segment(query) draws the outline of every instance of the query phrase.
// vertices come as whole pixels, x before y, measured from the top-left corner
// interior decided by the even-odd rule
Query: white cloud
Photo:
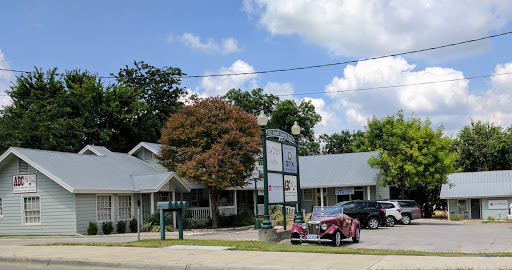
[[[512,125],[512,74],[505,75],[498,75],[491,78],[491,88],[481,95],[469,95],[469,103],[472,109],[471,114],[473,119],[476,120],[488,121],[502,127],[508,127]],[[495,74],[509,73],[512,72],[512,63],[507,63],[502,65],[498,64],[495,69]]]
[[[314,126],[315,135],[318,136],[325,133],[330,134],[336,132],[340,132],[341,128],[340,127],[340,120],[335,111],[331,107],[327,105],[324,99],[320,98],[312,98],[306,97],[302,100],[310,101],[314,106],[316,111],[322,118],[321,122]]]
[[[198,49],[208,53],[217,53],[228,54],[237,52],[241,51],[239,50],[237,41],[233,38],[227,38],[222,40],[220,44],[212,39],[208,39],[205,43],[201,42],[201,38],[200,37],[190,33],[185,33],[181,36],[180,40],[187,46],[194,49]]]
[[[15,78],[14,74],[12,72],[4,71],[0,71],[0,109],[12,103],[12,101],[10,97],[6,95],[5,90],[8,90],[10,87],[10,82],[14,80]],[[0,50],[0,68],[3,69],[9,69],[10,67],[1,49]]]
[[[321,1],[301,0],[284,0],[280,1],[266,0],[245,0],[243,9],[249,14],[257,16],[260,24],[264,27],[273,35],[298,35],[304,40],[328,48],[330,52],[336,55],[353,56],[372,56],[393,53],[439,45],[486,36],[491,31],[498,30],[512,20],[512,1],[492,0],[487,1],[475,0],[468,0],[463,4],[455,0],[448,1],[368,0],[363,1],[343,0],[325,0]],[[488,47],[489,41],[460,46],[455,49],[446,49],[438,51],[434,55],[441,57],[446,57],[466,54],[470,52],[480,51]],[[428,54],[418,54],[418,57],[424,57]],[[434,54],[429,54],[429,59]]]
[[[335,100],[337,109],[345,118],[346,126],[340,129],[361,129],[366,123],[367,119],[373,116],[380,117],[393,114],[402,109],[407,113],[414,113],[414,116],[424,118],[429,117],[435,125],[444,124],[446,128],[450,129],[461,123],[461,117],[468,118],[469,114],[468,97],[468,81],[464,79],[463,73],[450,68],[429,67],[419,71],[414,71],[415,66],[410,64],[402,57],[360,62],[356,66],[349,65],[345,68],[343,78],[334,77],[331,83],[326,88],[328,95]],[[350,91],[350,90],[397,85],[409,85],[409,86],[367,90]],[[447,82],[430,84],[420,84],[425,82],[442,81],[445,80],[455,80]]]
[[[263,88],[265,92],[274,95],[278,96],[282,100],[288,99],[293,100],[298,103],[299,99],[293,96],[294,92],[294,89],[291,83],[283,83],[271,82],[267,82],[266,86]]]
[[[216,77],[204,77],[201,81],[199,85],[199,89],[196,90],[208,96],[221,96],[227,93],[230,89],[235,88],[235,89],[240,88],[252,89],[257,88],[257,84],[254,78],[258,76],[255,74],[249,74],[247,75],[226,76]],[[236,60],[229,68],[223,67],[215,72],[205,74],[220,74],[243,73],[247,73],[256,72],[252,66],[241,60]]]

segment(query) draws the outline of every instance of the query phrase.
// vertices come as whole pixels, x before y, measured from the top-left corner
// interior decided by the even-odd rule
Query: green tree
[[[321,116],[316,111],[314,106],[310,101],[302,100],[299,106],[292,100],[284,100],[278,104],[271,116],[267,128],[272,129],[280,129],[291,134],[291,128],[296,120],[301,129],[301,132],[299,136],[299,141],[307,142],[311,142],[315,140],[314,133],[314,126],[322,120]]]
[[[57,75],[57,68],[45,73],[36,68],[34,72],[18,76],[8,92],[14,103],[5,108],[0,117],[0,151],[4,151],[11,146],[58,151],[77,152],[87,144],[104,145],[115,151],[124,150],[125,144],[130,133],[125,131],[130,128],[130,122],[141,108],[141,104],[137,99],[137,94],[130,89],[117,85],[109,85],[105,87],[102,82],[89,73],[76,70],[65,72],[64,76]]]
[[[511,128],[505,130],[498,126],[494,126],[491,122],[484,123],[480,121],[471,121],[471,124],[464,126],[455,139],[453,143],[454,148],[459,154],[458,165],[463,171],[468,172],[499,170],[508,170],[512,169],[512,137]]]
[[[246,186],[251,173],[254,168],[257,155],[261,153],[260,146],[261,146],[260,131],[255,118],[238,106],[234,106],[220,97],[194,100],[192,105],[183,107],[179,112],[171,116],[167,122],[160,141],[163,145],[160,151],[159,158],[164,166],[191,182],[204,184],[209,192],[211,200],[212,224],[214,228],[218,227],[218,205],[222,191],[229,188]]]
[[[127,149],[131,148],[141,141],[152,142],[157,142],[161,136],[161,131],[164,127],[170,115],[176,113],[183,105],[182,99],[186,96],[186,91],[179,87],[181,83],[181,76],[186,75],[178,68],[169,67],[159,68],[147,64],[143,61],[134,61],[132,68],[127,66],[119,71],[117,75],[117,81],[122,85],[136,89],[139,94],[139,100],[143,102],[146,108],[133,120],[133,136],[131,141],[127,142]]]
[[[447,175],[456,171],[455,167],[458,154],[450,151],[450,138],[443,136],[443,126],[435,130],[431,128],[431,124],[428,119],[424,121],[418,118],[404,119],[403,111],[399,111],[397,114],[379,119],[375,117],[369,119],[366,129],[366,135],[369,146],[375,150],[379,151],[379,156],[370,158],[368,162],[372,167],[380,169],[383,176],[383,184],[388,185],[395,185],[401,189],[401,198],[404,198],[406,188],[410,189],[418,187],[435,188],[447,182]]]
[[[321,149],[320,143],[316,141],[312,141],[310,142],[304,142],[300,143],[299,148],[299,156],[303,156],[318,155],[322,154]]]
[[[263,110],[266,115],[271,115],[280,101],[279,97],[275,96],[271,94],[263,94],[263,89],[259,88],[251,90],[251,92],[238,89],[232,89],[228,91],[224,97],[224,99],[228,100],[233,105],[240,106],[247,112],[255,116],[259,115],[260,111]]]
[[[330,135],[326,134],[319,135],[319,140],[324,143],[322,150],[322,154],[332,154],[351,153],[359,151],[364,151],[365,139],[365,133],[359,130],[351,132],[348,130],[343,130],[339,133],[334,133]]]

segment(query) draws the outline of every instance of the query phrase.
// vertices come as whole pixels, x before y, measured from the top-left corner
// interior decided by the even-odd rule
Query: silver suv
[[[417,202],[413,200],[389,200],[391,201],[398,202],[400,206],[401,210],[402,219],[401,220],[402,224],[407,225],[414,219],[422,218],[421,217],[421,210]]]

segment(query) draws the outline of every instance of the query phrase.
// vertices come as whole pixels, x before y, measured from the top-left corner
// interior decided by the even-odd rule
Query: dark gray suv
[[[401,222],[405,225],[408,225],[414,219],[422,218],[421,217],[421,210],[417,202],[413,200],[389,200],[391,201],[398,202],[401,208],[401,212],[402,216]]]

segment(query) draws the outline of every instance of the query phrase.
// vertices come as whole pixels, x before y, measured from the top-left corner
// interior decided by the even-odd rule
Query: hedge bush
[[[98,227],[96,222],[94,222],[90,221],[87,230],[87,234],[90,235],[97,235],[98,231]]]
[[[116,226],[117,233],[122,234],[124,234],[126,231],[126,222],[122,220],[118,221],[118,222]]]
[[[112,233],[113,231],[113,223],[110,221],[106,222],[103,222],[102,227],[103,234],[108,235]]]
[[[131,233],[136,233],[137,231],[137,227],[138,223],[136,218],[133,218],[131,221],[130,219],[129,226]]]

